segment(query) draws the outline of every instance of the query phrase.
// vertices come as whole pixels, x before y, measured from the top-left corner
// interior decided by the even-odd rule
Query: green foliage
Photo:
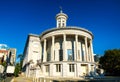
[[[20,64],[18,62],[15,67],[15,72],[14,73],[15,77],[17,77],[19,73],[20,69]]]
[[[5,61],[1,64],[5,67],[7,66],[7,62]]]
[[[22,67],[23,61],[22,59],[20,62],[20,71],[22,71]]]
[[[23,55],[21,53],[20,55],[19,53],[18,58],[20,58],[20,72],[22,69],[23,59]]]
[[[105,51],[104,57],[103,55],[100,59],[100,64],[101,64],[103,69],[105,70],[106,74],[113,75],[120,75],[120,49],[112,49],[114,50],[109,50]]]
[[[22,69],[23,60],[23,56],[24,55],[20,54],[19,53],[18,58],[20,58],[20,63],[17,63],[15,67],[15,71],[14,74],[16,78]]]
[[[99,62],[100,56],[101,55],[95,55],[94,58],[95,62]]]

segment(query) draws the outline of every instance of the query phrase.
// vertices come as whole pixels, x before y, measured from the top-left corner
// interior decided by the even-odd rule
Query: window
[[[49,53],[47,53],[47,61],[50,61],[51,57]]]
[[[54,51],[54,61],[55,59],[55,49]]]
[[[81,47],[82,57],[82,61],[85,61],[84,57],[85,53],[85,47],[83,43],[82,43]]]
[[[91,65],[91,71],[94,71],[94,65]]]
[[[38,51],[33,51],[34,53],[38,53]]]
[[[69,64],[69,72],[74,72],[74,64]]]
[[[67,49],[68,60],[70,61],[74,60],[73,59],[72,49]]]
[[[63,22],[62,27],[64,27],[64,23]]]
[[[59,51],[59,60],[62,61],[63,59],[63,50],[61,48]]]
[[[61,25],[59,22],[58,26],[59,25],[58,27],[62,26]]]
[[[61,64],[56,64],[56,72],[61,72]]]
[[[49,72],[49,65],[45,65],[46,72]]]

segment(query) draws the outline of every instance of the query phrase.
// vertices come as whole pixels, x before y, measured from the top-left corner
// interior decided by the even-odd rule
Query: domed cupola
[[[66,26],[67,21],[68,17],[67,14],[63,13],[62,9],[61,8],[60,13],[59,12],[56,16],[56,22],[57,28],[65,28]]]

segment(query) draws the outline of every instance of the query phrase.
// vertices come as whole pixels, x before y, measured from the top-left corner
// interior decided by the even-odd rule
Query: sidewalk
[[[10,81],[13,82],[32,82],[32,78],[27,78],[23,76],[18,76],[20,77],[15,77]]]

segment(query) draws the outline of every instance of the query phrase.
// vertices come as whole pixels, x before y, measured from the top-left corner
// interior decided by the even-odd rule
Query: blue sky
[[[24,48],[27,37],[29,33],[38,34],[38,36],[42,32],[48,29],[55,27],[56,25],[55,15],[60,11],[59,7],[62,6],[63,12],[67,14],[69,18],[68,19],[67,25],[70,26],[77,26],[85,28],[91,31],[94,35],[93,45],[95,54],[104,54],[104,51],[108,49],[120,48],[120,0],[0,0],[0,43],[2,43],[6,44],[10,47],[17,48],[17,55],[23,53]]]

